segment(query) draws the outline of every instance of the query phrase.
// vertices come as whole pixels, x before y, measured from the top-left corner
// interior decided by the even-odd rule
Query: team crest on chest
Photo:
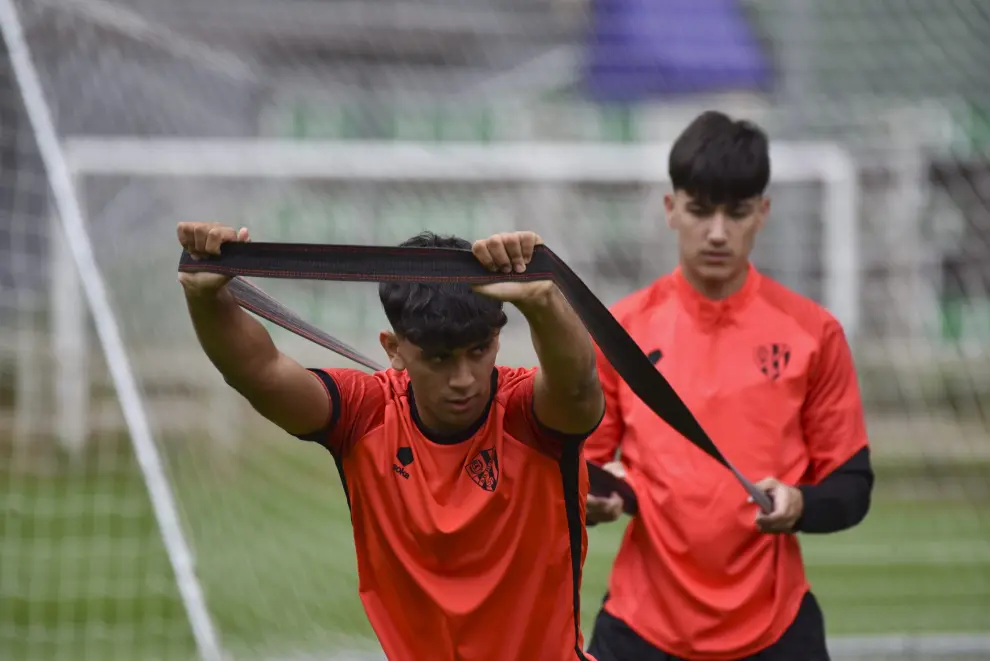
[[[499,475],[499,469],[497,453],[495,446],[478,452],[464,468],[471,478],[478,486],[487,491],[494,492],[497,486]]]
[[[781,376],[789,363],[791,355],[790,347],[784,343],[772,343],[757,347],[754,356],[758,367],[763,374],[772,381],[778,380]]]

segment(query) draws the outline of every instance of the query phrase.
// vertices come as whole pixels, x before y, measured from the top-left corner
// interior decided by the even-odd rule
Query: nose
[[[463,392],[469,390],[473,386],[475,379],[471,368],[470,361],[464,358],[456,362],[450,373],[448,384],[451,389],[459,392]]]
[[[708,237],[708,241],[714,245],[724,245],[727,241],[727,234],[726,219],[723,213],[717,212],[713,218],[709,228]]]

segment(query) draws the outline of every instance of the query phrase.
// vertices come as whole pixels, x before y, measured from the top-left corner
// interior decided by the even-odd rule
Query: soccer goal
[[[290,22],[281,3],[243,2],[225,13],[216,34],[248,41],[247,53],[197,39],[175,3],[145,3],[168,21],[127,9],[141,4],[98,0],[0,0],[0,25],[9,60],[0,57],[0,202],[8,220],[0,229],[0,657],[30,661],[378,661],[381,656],[360,605],[347,508],[332,460],[324,450],[288,438],[249,409],[213,369],[196,343],[175,277],[179,254],[174,227],[181,220],[211,220],[249,227],[255,240],[392,245],[424,229],[473,238],[510,229],[535,229],[607,304],[643,285],[676,264],[676,245],[664,225],[668,136],[604,136],[599,115],[573,102],[548,110],[469,93],[432,105],[429,92],[367,104],[369,91],[349,62],[329,75],[319,53],[266,43],[267,28],[346,39],[341,25],[366,25],[376,13],[311,11],[308,21]],[[893,334],[874,323],[890,306],[925,307],[895,274],[879,281],[869,268],[878,261],[875,236],[866,257],[868,213],[901,208],[865,198],[862,169],[849,140],[810,138],[773,140],[773,215],[755,256],[760,268],[821,301],[840,319],[857,350],[884,369],[868,374],[870,417],[880,457],[892,459],[902,486],[885,487],[868,527],[851,535],[805,542],[813,578],[830,618],[836,660],[989,659],[986,616],[988,552],[980,466],[988,459],[974,381],[961,384],[968,406],[944,407],[941,387],[899,367],[905,356],[934,365],[940,344],[908,324]],[[373,284],[254,281],[310,321],[374,357],[384,320]],[[426,48],[462,48],[454,30],[468,10],[431,32],[430,23],[412,23],[383,41],[404,53],[383,80],[421,64]],[[620,530],[594,529],[584,576],[583,623],[590,631]],[[279,346],[306,365],[342,365],[341,359],[278,328],[270,328]],[[527,330],[514,314],[502,342],[503,363],[533,364]],[[889,153],[913,191],[915,149]],[[515,70],[497,78],[497,90],[545,75]],[[553,69],[564,50],[554,50],[533,64]],[[336,95],[361,101],[343,109]]]

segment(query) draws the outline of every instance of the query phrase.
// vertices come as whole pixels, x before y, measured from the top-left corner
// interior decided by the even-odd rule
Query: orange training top
[[[612,460],[621,443],[621,457],[639,501],[639,514],[630,520],[613,567],[605,609],[654,646],[675,656],[702,661],[722,661],[750,656],[776,641],[793,620],[808,586],[796,536],[761,534],[753,521],[758,511],[731,473],[667,426],[630,391],[599,353],[599,369],[607,400],[606,417],[584,447],[589,460],[602,464]],[[754,482],[769,476],[791,485],[815,484],[868,444],[863,412],[851,354],[841,326],[823,307],[751,269],[742,290],[722,302],[706,299],[688,284],[679,269],[617,303],[612,312],[664,375],[731,463]]]
[[[532,412],[535,369],[497,368],[492,374],[492,399],[484,417],[458,438],[436,437],[420,424],[406,373],[389,370],[371,375],[352,369],[313,370],[327,387],[332,406],[332,420],[318,440],[333,453],[348,496],[356,548],[360,598],[388,659],[395,661],[571,661],[586,659],[579,622],[579,591],[587,538],[583,523],[588,482],[586,465],[580,460],[581,438],[571,439],[542,428]]]

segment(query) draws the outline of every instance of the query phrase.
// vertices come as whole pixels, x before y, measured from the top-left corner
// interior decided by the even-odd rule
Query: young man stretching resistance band
[[[579,590],[587,540],[582,516],[589,481],[580,454],[581,443],[602,418],[605,401],[596,375],[594,347],[584,326],[551,280],[478,285],[390,282],[379,285],[379,296],[392,328],[379,336],[391,368],[371,375],[354,369],[307,369],[278,350],[264,327],[243,310],[225,287],[231,277],[203,271],[180,273],[193,325],[205,352],[224,377],[261,414],[292,435],[321,444],[333,454],[351,507],[362,603],[387,656],[397,661],[568,661],[586,659],[579,622]],[[471,249],[480,264],[494,270],[524,271],[540,238],[531,232],[516,232],[474,242],[425,234],[410,239],[403,246]],[[500,328],[507,322],[503,302],[513,303],[529,322],[540,370],[496,367]],[[219,256],[224,243],[248,241],[248,232],[215,224],[185,223],[178,225],[179,242],[194,259]]]

